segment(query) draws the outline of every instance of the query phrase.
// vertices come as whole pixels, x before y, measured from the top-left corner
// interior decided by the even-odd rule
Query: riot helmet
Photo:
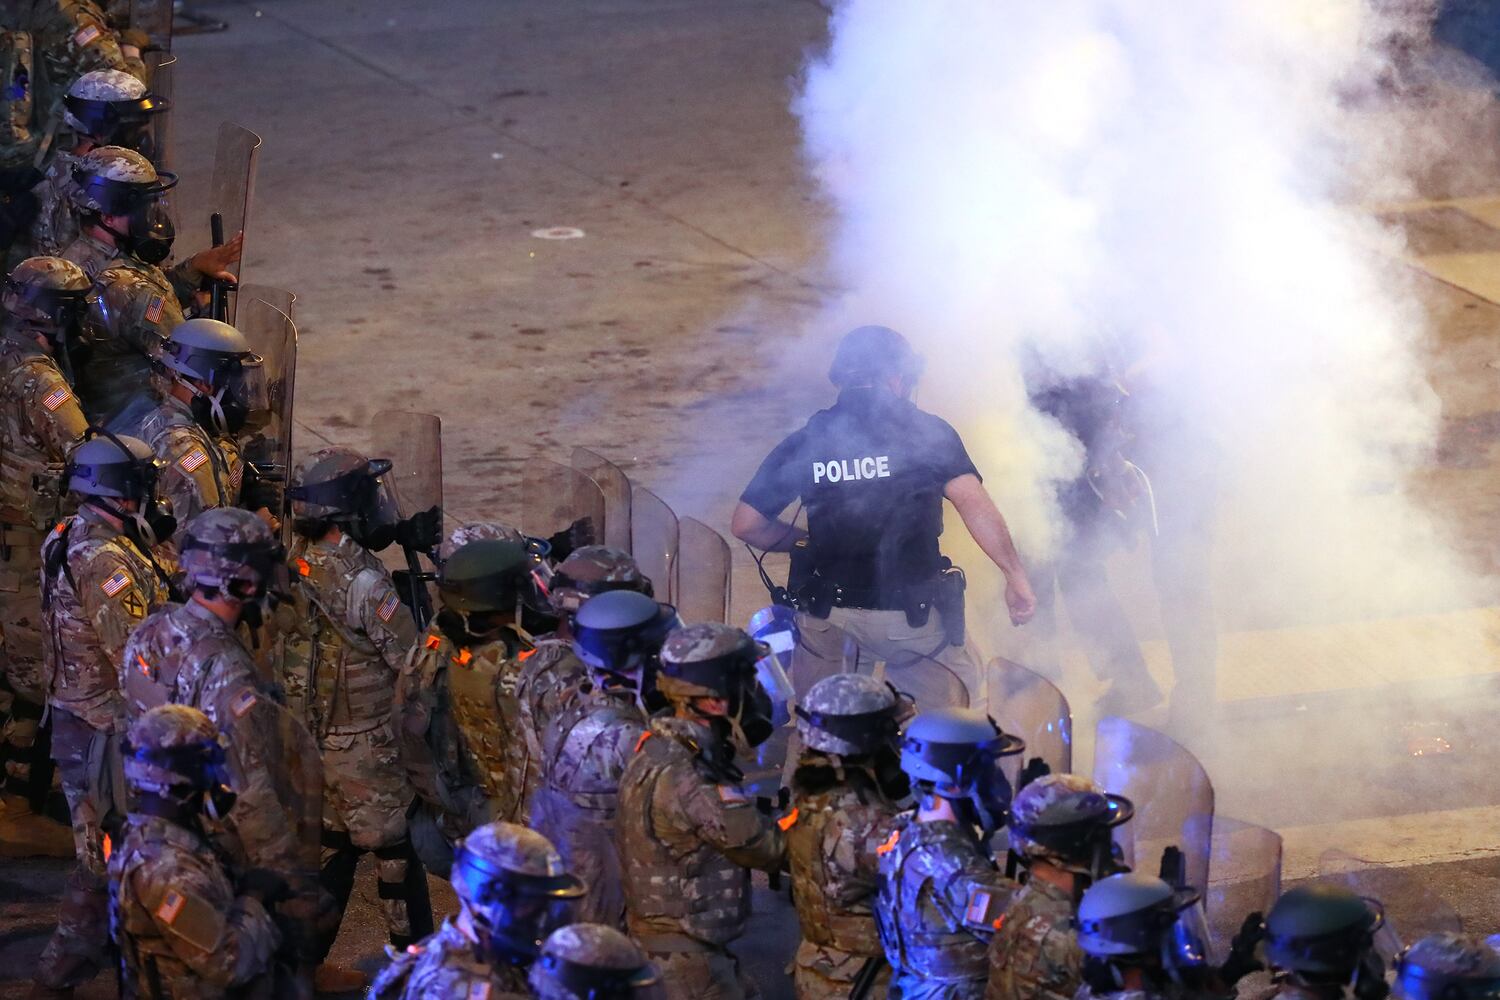
[[[72,450],[64,466],[64,488],[121,521],[128,536],[146,550],[169,539],[177,529],[170,500],[158,494],[160,473],[164,465],[145,442],[133,437],[113,434],[101,428],[90,427],[81,443]],[[134,502],[136,510],[128,510],[115,501]]]
[[[212,819],[223,821],[237,798],[231,788],[225,752],[214,724],[197,708],[169,703],[148,710],[132,723],[122,747],[124,777],[137,798],[138,808],[186,825],[205,810]]]
[[[993,719],[975,710],[944,708],[920,713],[908,726],[902,742],[901,766],[925,801],[935,798],[948,799],[963,820],[979,828],[983,842],[1006,822],[1013,790],[1000,765],[1002,758],[1023,753],[1026,745],[1021,738],[1004,733]]]
[[[497,522],[470,522],[454,528],[442,542],[439,548],[439,562],[445,561],[457,550],[472,541],[485,540],[497,540],[513,542],[524,547],[532,546],[532,541],[515,527]]]
[[[263,360],[251,350],[244,336],[230,324],[207,318],[193,318],[178,324],[171,332],[156,363],[161,374],[191,394],[190,410],[199,427],[219,435],[233,435],[243,429],[252,413],[266,413],[271,408]]]
[[[1500,1000],[1500,954],[1486,941],[1455,932],[1440,932],[1421,939],[1402,951],[1395,961],[1394,996],[1399,1000]]]
[[[603,545],[588,545],[576,549],[554,567],[548,585],[548,599],[553,612],[561,617],[572,618],[588,599],[608,591],[623,590],[636,591],[649,597],[653,595],[652,583],[642,574],[631,554]]]
[[[899,378],[910,390],[923,371],[923,361],[904,336],[889,327],[870,325],[856,328],[845,335],[840,341],[828,374],[829,380],[841,389],[877,384],[888,378]]]
[[[1085,978],[1097,992],[1114,992],[1125,986],[1119,972],[1121,966],[1158,970],[1175,981],[1184,982],[1208,968],[1207,943],[1209,939],[1198,890],[1190,888],[1175,889],[1161,878],[1141,873],[1117,873],[1095,883],[1084,892],[1077,915],[1078,944],[1086,956]]]
[[[573,902],[586,892],[581,881],[567,872],[561,857],[549,840],[538,832],[507,822],[493,822],[477,828],[461,842],[453,861],[451,882],[482,948],[492,962],[528,966],[539,954],[542,942],[555,928],[568,924]]]
[[[1112,831],[1133,817],[1134,805],[1124,797],[1107,793],[1099,786],[1081,775],[1049,773],[1025,785],[1015,796],[1008,823],[1010,851],[1025,864],[1041,860],[1081,877],[1084,886],[1123,869],[1115,857]]]
[[[171,110],[171,102],[157,94],[150,93],[144,83],[127,73],[106,68],[85,73],[74,81],[64,98],[64,120],[68,127],[87,137],[97,146],[112,145],[134,150],[150,157],[151,147],[149,128],[152,118]]]
[[[170,254],[175,232],[162,202],[165,193],[177,184],[176,174],[158,172],[143,154],[118,146],[101,146],[86,153],[73,168],[69,197],[85,225],[98,225],[114,237],[121,250],[148,264],[159,264]],[[104,223],[105,216],[123,216],[129,219],[124,233]]]
[[[862,674],[842,673],[822,678],[813,685],[795,711],[798,733],[805,748],[840,757],[858,757],[872,754],[884,748],[894,747],[900,737],[900,726],[914,714],[914,705],[909,696],[900,693],[890,684]]]
[[[294,525],[299,533],[311,538],[320,538],[335,524],[363,547],[372,551],[384,550],[395,540],[398,522],[397,504],[387,479],[393,464],[386,459],[368,459],[351,448],[333,447],[318,450],[299,462],[293,470],[287,494],[291,502]]]
[[[183,531],[180,565],[188,587],[210,598],[221,596],[241,603],[244,622],[254,628],[259,627],[266,603],[283,597],[289,589],[285,549],[268,524],[254,513],[238,508],[214,508],[202,512],[188,522]]]
[[[69,348],[80,332],[82,322],[90,303],[95,297],[90,280],[78,265],[59,257],[39,256],[25,259],[13,269],[7,279],[0,305],[28,329],[44,336],[63,369],[67,370]]]
[[[535,996],[543,1000],[639,1000],[656,995],[653,988],[660,982],[656,971],[637,944],[614,927],[591,923],[578,923],[556,929],[543,943],[540,954],[530,969],[529,984]]]
[[[668,634],[683,625],[674,608],[636,590],[610,590],[588,598],[577,611],[573,631],[572,648],[594,677],[606,686],[624,686],[643,691],[656,672],[657,659]]]
[[[523,603],[540,603],[533,557],[526,546],[510,541],[482,539],[470,542],[457,550],[442,564],[437,579],[439,598],[444,608],[440,618],[459,626],[457,638],[463,645],[475,640],[484,641],[515,620]]]
[[[1269,964],[1275,969],[1294,974],[1309,983],[1350,984],[1363,980],[1368,987],[1372,979],[1384,982],[1383,962],[1374,947],[1375,934],[1384,924],[1384,909],[1378,901],[1360,896],[1346,887],[1332,884],[1315,884],[1292,888],[1280,896],[1266,917],[1265,951]]]
[[[770,695],[757,679],[756,664],[768,651],[739,628],[720,623],[703,623],[677,629],[668,636],[661,650],[657,687],[661,695],[673,705],[707,721],[720,738],[733,744],[742,754],[766,741],[773,731],[772,717],[774,710]],[[723,714],[706,710],[701,699],[721,699],[727,703]]]

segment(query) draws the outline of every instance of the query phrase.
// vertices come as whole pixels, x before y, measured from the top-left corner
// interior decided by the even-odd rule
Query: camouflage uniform
[[[72,151],[59,149],[52,153],[43,178],[33,189],[39,204],[37,216],[30,229],[30,247],[21,246],[25,240],[18,239],[10,257],[18,263],[27,253],[54,255],[60,256],[80,235],[78,217],[69,200],[67,192],[72,183],[72,171],[79,161],[79,157]]]
[[[845,783],[827,790],[795,797],[786,836],[795,904],[803,935],[795,960],[795,988],[798,999],[848,997],[855,979],[867,959],[884,957],[871,905],[877,889],[876,849],[884,839],[897,807],[873,790],[859,791]]]
[[[391,963],[376,977],[368,995],[373,1000],[465,1000],[482,997],[491,1000],[521,1000],[531,996],[526,980],[526,969],[520,965],[498,965],[480,953],[478,945],[449,919],[432,936],[393,955]]]
[[[586,696],[578,699],[550,724],[543,738],[542,760],[543,783],[533,803],[532,826],[555,844],[570,872],[584,880],[588,892],[578,904],[577,921],[623,926],[625,908],[619,859],[614,839],[621,778],[647,726],[647,718],[630,689],[595,688]]]
[[[377,557],[344,534],[336,541],[311,542],[299,537],[292,553],[297,634],[288,637],[288,670],[300,676],[295,686],[307,692],[307,722],[320,743],[324,775],[324,865],[344,845],[376,855],[381,905],[390,935],[410,940],[411,926],[406,899],[389,890],[405,882],[408,850],[407,814],[415,794],[402,766],[392,714],[395,684],[402,662],[414,643],[416,631],[410,612],[399,600],[390,574]]]
[[[1082,985],[1083,954],[1071,924],[1076,910],[1071,893],[1041,879],[1032,878],[1019,890],[1006,911],[990,945],[990,975],[985,1000],[1071,1000]]]
[[[521,723],[527,739],[528,752],[534,760],[544,761],[543,735],[561,714],[575,705],[592,688],[587,669],[574,653],[570,640],[553,633],[534,638],[534,651],[523,664],[516,681],[516,690]],[[524,795],[528,808],[543,780],[542,770],[529,771]]]
[[[195,421],[189,403],[163,393],[138,433],[165,464],[160,489],[172,502],[175,516],[184,524],[204,510],[216,507],[236,506],[239,502],[244,466],[239,446],[232,436],[212,436]]]
[[[39,980],[57,989],[92,978],[103,962],[107,900],[102,824],[111,805],[103,794],[114,777],[109,773],[121,703],[119,677],[128,636],[150,610],[167,602],[168,590],[151,558],[90,506],[52,530],[43,545],[43,619],[47,640],[44,647],[54,728],[52,751],[71,813],[78,865],[70,875],[56,930],[41,959]],[[169,567],[159,555],[156,562],[166,571]]]
[[[579,922],[557,929],[543,943],[540,957],[533,964],[528,978],[533,996],[540,1000],[587,1000],[607,996],[624,1000],[631,997],[655,997],[659,976],[637,944],[612,927],[584,922]]]
[[[520,814],[527,772],[536,768],[523,734],[515,684],[524,660],[533,655],[530,641],[508,626],[495,639],[477,647],[459,647],[439,625],[440,614],[404,663],[398,690],[405,757],[415,787],[424,800],[442,811],[444,832],[454,840],[489,820],[525,821]]]
[[[738,783],[727,776],[718,783],[700,771],[699,743],[712,737],[709,730],[695,721],[676,718],[655,718],[622,777],[616,835],[622,865],[629,931],[660,969],[668,998],[720,1000],[760,995],[727,945],[743,933],[750,911],[750,868],[779,869],[785,854],[785,842],[778,826],[760,813]]]
[[[918,822],[911,812],[897,819],[895,828],[879,849],[880,891],[876,908],[883,948],[893,970],[890,997],[905,1000],[981,1000],[988,973],[987,947],[994,928],[992,915],[1002,911],[1018,887],[1002,876],[982,853],[970,830],[952,821]]]
[[[0,486],[0,718],[4,718],[3,777],[6,794],[29,796],[32,752],[45,701],[39,556],[44,533],[54,523],[61,506],[55,492],[67,453],[80,441],[88,424],[62,372],[23,321],[9,316],[0,330]]]

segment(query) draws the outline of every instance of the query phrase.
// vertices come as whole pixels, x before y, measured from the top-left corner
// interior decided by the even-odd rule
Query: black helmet
[[[636,590],[609,590],[587,599],[578,610],[575,619],[572,643],[574,652],[594,673],[636,678],[654,663],[668,634],[682,624],[674,608]]]
[[[1287,890],[1276,902],[1266,918],[1266,956],[1273,967],[1306,975],[1322,981],[1349,982],[1372,947],[1375,933],[1384,924],[1384,909],[1378,901],[1359,896],[1348,888],[1331,884],[1314,884]]]
[[[829,372],[829,379],[837,386],[846,387],[897,376],[907,382],[914,382],[923,371],[923,363],[904,336],[889,327],[872,325],[855,328],[841,339]]]

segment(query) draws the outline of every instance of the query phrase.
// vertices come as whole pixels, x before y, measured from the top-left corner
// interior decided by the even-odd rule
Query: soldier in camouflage
[[[791,781],[793,810],[786,831],[793,891],[803,936],[795,960],[795,989],[798,1000],[828,1000],[848,997],[865,963],[884,959],[872,906],[879,882],[876,850],[909,790],[897,751],[901,726],[911,714],[911,702],[885,683],[863,674],[836,674],[816,682],[795,710],[802,751]],[[878,991],[886,985],[884,977],[875,984]]]
[[[1024,742],[1001,731],[991,718],[970,710],[944,709],[922,713],[906,728],[900,762],[918,798],[917,808],[898,817],[887,839],[877,849],[880,888],[875,910],[883,949],[893,971],[889,997],[905,1000],[981,1000],[988,972],[987,948],[997,920],[1019,887],[1000,873],[987,853],[989,838],[1007,818],[1010,794],[999,760],[1024,751]]]
[[[79,265],[92,280],[98,297],[84,329],[90,349],[89,361],[80,368],[77,386],[86,411],[95,421],[116,413],[147,383],[152,363],[171,331],[183,321],[183,308],[192,302],[205,277],[232,281],[234,275],[226,269],[238,260],[243,240],[238,235],[223,246],[204,250],[165,273],[159,266],[170,255],[175,233],[160,200],[176,182],[174,174],[159,174],[142,153],[116,146],[101,146],[84,154],[74,169],[68,194],[79,217],[80,234],[61,255]]]
[[[540,1000],[593,1000],[606,997],[618,1000],[645,1000],[658,995],[659,976],[636,944],[614,927],[582,922],[555,930],[543,944],[540,955],[532,966],[529,978],[532,995]]]
[[[1372,987],[1384,985],[1384,964],[1374,945],[1374,935],[1384,922],[1384,911],[1377,901],[1367,899],[1342,886],[1322,884],[1296,887],[1281,894],[1265,919],[1265,954],[1272,971],[1273,990],[1264,1000],[1334,1000],[1366,997]]]
[[[64,486],[80,503],[77,513],[48,534],[42,548],[42,614],[48,697],[53,725],[52,753],[70,809],[77,863],[68,880],[56,930],[44,951],[37,978],[40,995],[51,990],[63,995],[103,967],[107,914],[106,874],[103,845],[105,824],[118,809],[116,733],[121,712],[120,681],[127,637],[152,609],[164,605],[170,596],[168,580],[174,565],[158,547],[175,525],[157,497],[157,466],[148,447],[136,438],[90,437],[72,451],[65,468]]]
[[[343,911],[351,894],[358,857],[367,852],[375,855],[381,907],[392,944],[401,949],[433,931],[422,866],[412,854],[407,819],[415,794],[402,764],[393,712],[396,681],[416,638],[415,619],[401,602],[389,571],[368,547],[395,506],[380,502],[390,462],[372,461],[349,449],[329,448],[315,452],[295,467],[289,486],[295,539],[290,556],[295,631],[284,636],[286,686],[297,695],[323,755],[324,789],[322,880]],[[419,898],[409,898],[408,886],[420,890]]]
[[[229,324],[203,317],[185,321],[172,330],[155,361],[150,383],[155,406],[142,423],[141,434],[164,464],[163,488],[179,517],[186,523],[205,509],[238,505],[245,467],[237,437],[251,415],[269,410],[262,360],[252,352],[243,335]],[[269,510],[260,515],[270,521]]]
[[[553,614],[557,616],[558,626],[554,632],[534,638],[536,653],[526,661],[516,684],[521,714],[533,755],[540,759],[542,735],[589,683],[589,671],[573,649],[573,619],[584,601],[593,595],[612,590],[632,590],[650,596],[654,590],[629,554],[604,546],[587,545],[572,552],[553,569],[547,584],[547,600]]]
[[[625,910],[619,861],[614,841],[620,779],[649,723],[642,693],[653,686],[657,657],[668,632],[681,625],[674,609],[634,590],[615,590],[588,599],[577,612],[572,630],[575,653],[588,667],[590,684],[552,721],[542,739],[541,770],[544,778],[533,804],[532,824],[557,846],[570,870],[582,878],[588,890],[578,906],[579,920],[623,927]]]
[[[1493,1000],[1500,995],[1500,954],[1486,941],[1467,935],[1450,932],[1440,932],[1420,939],[1403,951],[1396,960],[1393,996],[1398,1000]]]
[[[376,979],[369,994],[372,1000],[466,1000],[480,996],[492,1000],[519,1000],[529,995],[526,980],[528,967],[537,959],[543,941],[554,928],[570,923],[571,903],[584,891],[581,882],[567,871],[558,853],[544,836],[518,825],[498,821],[479,826],[465,838],[456,853],[451,881],[460,903],[460,914],[446,921],[435,934],[401,952],[391,951],[392,963]]]
[[[676,630],[661,649],[658,691],[672,704],[672,715],[653,718],[623,776],[616,824],[629,931],[660,969],[668,998],[729,1000],[760,995],[728,946],[743,933],[750,913],[750,869],[780,870],[785,860],[785,839],[776,822],[759,811],[741,785],[743,774],[734,762],[736,752],[746,753],[771,735],[769,698],[756,680],[755,663],[766,651],[742,631],[722,624],[699,624]]]
[[[439,825],[451,843],[484,822],[520,820],[527,771],[536,768],[522,731],[515,689],[517,675],[534,648],[516,623],[522,600],[540,601],[533,575],[536,563],[527,546],[511,541],[480,539],[464,545],[444,561],[437,579],[441,608],[404,665],[398,689],[405,759],[418,794],[438,815]]]
[[[121,956],[121,982],[123,995],[169,999],[223,996],[233,989],[236,997],[270,996],[272,959],[280,935],[268,911],[285,894],[285,883],[276,874],[252,868],[235,887],[204,826],[216,822],[233,799],[217,730],[202,712],[185,706],[163,705],[150,710],[132,724],[127,738],[124,774],[133,799],[122,842],[110,859],[109,871],[115,890],[112,925]]]
[[[51,154],[44,176],[32,192],[37,201],[37,215],[27,238],[19,238],[11,247],[11,260],[18,260],[30,254],[60,254],[80,235],[78,219],[69,196],[73,169],[89,150],[110,144],[145,152],[151,117],[168,111],[171,103],[149,91],[143,81],[123,71],[104,69],[86,73],[72,83],[63,102],[63,120],[75,137],[71,149],[57,149]]]
[[[0,298],[5,314],[0,324],[0,536],[0,724],[3,728],[0,779],[0,849],[8,852],[37,850],[65,857],[73,852],[65,830],[37,812],[50,783],[45,749],[37,741],[46,696],[41,613],[39,557],[43,536],[62,514],[57,489],[67,454],[81,441],[87,425],[66,376],[67,349],[87,302],[88,280],[76,266],[56,258],[45,257],[26,260],[11,272]]]
[[[1073,774],[1048,774],[1026,785],[1016,796],[1009,820],[1010,850],[1024,870],[1021,888],[1007,909],[990,945],[990,975],[985,1000],[1071,1000],[1082,984],[1082,957],[1073,923],[1083,891],[1095,881],[1119,869],[1114,860],[1111,830],[1130,819],[1134,809],[1125,798],[1109,795],[1090,780]]]
[[[1202,1000],[1227,995],[1204,987],[1213,978],[1205,963],[1208,937],[1196,888],[1175,889],[1160,878],[1140,873],[1119,873],[1098,881],[1085,892],[1078,908],[1078,942],[1084,954],[1084,985],[1077,991],[1076,1000],[1108,997],[1112,1000]]]

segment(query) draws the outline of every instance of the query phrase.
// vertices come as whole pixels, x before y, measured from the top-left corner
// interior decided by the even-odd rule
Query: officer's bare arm
[[[756,549],[773,552],[790,552],[798,541],[806,537],[806,531],[785,521],[769,519],[748,504],[740,502],[734,511],[731,522],[731,531],[735,537]]]
[[[976,475],[967,474],[952,479],[945,485],[944,496],[954,504],[970,534],[984,552],[1004,574],[1007,584],[1006,600],[1014,624],[1021,624],[1030,619],[1035,610],[1035,599],[1023,566],[1004,518]]]

